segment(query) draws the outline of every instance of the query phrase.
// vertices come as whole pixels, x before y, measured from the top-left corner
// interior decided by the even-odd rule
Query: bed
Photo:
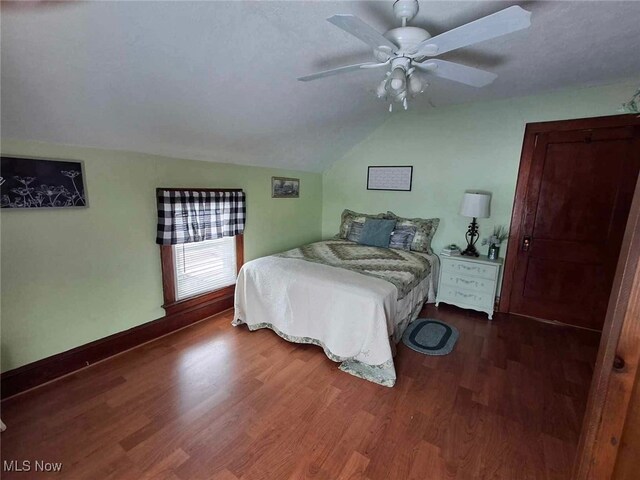
[[[279,254],[250,261],[241,268],[236,284],[234,326],[246,324],[250,330],[269,328],[288,341],[318,345],[332,361],[340,362],[340,370],[390,388],[395,384],[396,376],[393,359],[396,345],[409,323],[416,319],[425,302],[434,302],[439,263],[437,256],[431,254],[362,245],[342,238],[314,243]]]

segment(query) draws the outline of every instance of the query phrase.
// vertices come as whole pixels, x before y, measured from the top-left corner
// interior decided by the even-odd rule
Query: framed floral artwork
[[[78,161],[56,160],[51,160],[2,156],[0,160],[0,206],[4,209],[63,208],[80,208],[88,206],[87,202],[83,163]]]

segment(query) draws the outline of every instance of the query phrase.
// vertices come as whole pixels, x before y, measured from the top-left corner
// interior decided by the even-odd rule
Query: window
[[[226,305],[220,311],[233,306],[233,298],[237,273],[242,265],[244,256],[243,249],[243,235],[184,244],[166,245],[160,245],[164,300],[163,307],[168,315],[179,313],[192,308],[199,308],[217,303]]]
[[[246,208],[244,192],[240,189],[190,189],[156,188],[158,215],[156,243],[160,244],[164,302],[163,307],[168,315],[181,315],[174,320],[181,323],[186,318],[204,318],[232,307],[237,274],[244,261],[243,240]]]
[[[193,243],[181,244],[172,246],[173,250],[175,276],[176,300],[180,301],[200,294],[217,290],[234,284],[237,276],[236,251],[236,242],[234,237],[221,237],[223,238]]]

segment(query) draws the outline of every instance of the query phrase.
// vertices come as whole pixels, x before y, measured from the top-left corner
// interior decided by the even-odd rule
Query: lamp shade
[[[459,214],[467,217],[484,218],[488,218],[490,215],[490,205],[491,195],[484,193],[474,193],[467,192],[464,195]]]

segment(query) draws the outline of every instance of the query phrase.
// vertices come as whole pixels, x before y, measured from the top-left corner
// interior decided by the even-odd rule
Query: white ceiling
[[[388,118],[387,108],[373,94],[382,74],[378,71],[363,71],[306,83],[297,82],[295,77],[335,66],[373,60],[368,47],[324,20],[334,13],[354,13],[381,31],[397,25],[389,2],[289,2],[107,2],[68,4],[24,9],[2,7],[1,67],[2,137],[126,150],[233,163],[287,167],[320,172]],[[442,57],[496,72],[500,77],[489,87],[477,89],[437,79],[430,80],[431,87],[410,107],[422,111],[449,104],[528,94],[573,85],[601,84],[639,74],[640,2],[424,2],[413,25],[425,27],[434,35],[516,3],[532,11],[532,28]]]

